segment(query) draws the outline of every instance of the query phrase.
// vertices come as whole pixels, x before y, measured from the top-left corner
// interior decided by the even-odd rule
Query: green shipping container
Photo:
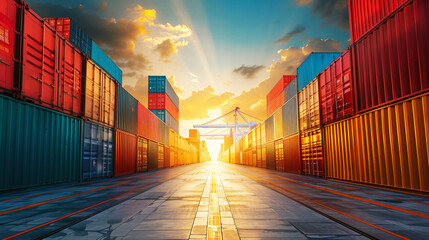
[[[75,181],[79,179],[81,151],[81,143],[82,121],[76,118],[41,107],[32,104],[26,103],[4,96],[0,96],[0,190],[6,190],[48,184]]]

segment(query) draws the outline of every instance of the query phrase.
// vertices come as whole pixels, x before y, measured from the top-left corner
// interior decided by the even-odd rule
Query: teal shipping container
[[[297,69],[297,73],[298,91],[302,89],[309,83],[321,72],[330,64],[337,58],[342,54],[340,53],[334,53],[312,52]]]
[[[82,169],[82,178],[86,180],[101,177],[109,177],[113,175],[113,157],[114,137],[114,133],[113,129],[99,124],[93,123],[89,121],[84,121],[83,146]]]
[[[22,102],[5,96],[0,96],[0,190],[7,190],[49,184],[65,182],[78,181],[80,175],[82,124],[82,120],[64,114],[31,104]]]
[[[95,42],[92,42],[91,51],[91,60],[92,60],[110,75],[120,84],[118,85],[122,85],[122,71],[105,53],[99,48]]]
[[[138,112],[138,101],[120,85],[118,85],[117,90],[117,96],[116,119],[116,128],[130,133],[137,134]]]

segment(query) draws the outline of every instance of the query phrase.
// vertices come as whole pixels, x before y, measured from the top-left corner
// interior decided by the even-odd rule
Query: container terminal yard
[[[429,0],[301,0],[260,2],[223,1],[214,2],[194,0],[192,7],[184,1],[141,1],[136,5],[119,1],[76,1],[69,3],[34,0],[0,0],[0,239],[306,239],[429,239]],[[278,48],[279,59],[265,66],[245,56],[251,65],[231,66],[242,50],[203,49],[208,32],[198,35],[200,30],[227,31],[227,23],[213,23],[202,18],[191,20],[205,6],[207,20],[215,13],[231,20],[247,12],[263,22],[282,14],[283,22],[273,21],[270,34],[259,25],[252,26],[251,32],[265,32],[254,39],[268,39],[280,25],[291,26],[284,37],[261,43]],[[207,61],[185,62],[194,56],[217,56],[226,61],[232,78],[205,76],[212,85],[200,85],[202,72],[215,74],[217,67]],[[247,28],[242,28],[227,36],[213,35],[213,41],[236,41]],[[293,20],[284,16],[284,5],[296,10]],[[265,18],[257,15],[266,10],[274,12]],[[118,53],[121,46],[128,49],[126,54]],[[309,15],[307,19],[296,18],[300,13]],[[174,19],[170,7],[174,7],[178,17]],[[242,88],[247,84],[256,84],[253,89]],[[170,70],[186,66],[186,79],[183,70]],[[93,24],[100,26],[98,30],[90,31]],[[334,42],[334,36],[347,40]],[[163,19],[163,11],[172,15]],[[195,43],[195,52],[188,50]],[[125,15],[118,14],[124,8]]]

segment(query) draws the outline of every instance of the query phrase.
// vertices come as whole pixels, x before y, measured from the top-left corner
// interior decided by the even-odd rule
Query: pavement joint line
[[[222,230],[224,239],[232,240],[239,239],[240,239],[234,217],[231,210],[227,196],[224,190],[223,183],[222,179],[220,175],[216,175],[217,179],[219,188],[219,192],[222,197],[224,200],[223,211],[221,211],[221,215]],[[228,236],[226,235],[226,231],[222,228],[224,228],[224,224],[223,224],[222,220],[223,218],[225,223],[227,218],[228,219],[232,219],[233,223],[234,224],[226,223],[228,226],[232,226],[234,227],[229,227],[227,231],[229,232]],[[222,216],[222,212],[223,213],[227,216]]]
[[[190,239],[195,238],[201,238],[201,236],[205,236],[202,238],[206,238],[206,235],[198,233],[195,232],[197,232],[199,227],[201,226],[205,226],[205,228],[207,228],[208,214],[204,214],[207,212],[205,211],[203,211],[200,207],[204,201],[205,201],[208,196],[208,184],[210,177],[210,172],[208,172],[206,179],[205,184],[203,188],[198,206],[197,210],[192,227],[190,233]],[[202,215],[205,215],[205,217],[206,224],[204,225],[196,225],[197,219],[200,218],[204,218],[204,217],[198,217]],[[207,231],[204,232],[207,233]],[[194,235],[193,233],[194,231]]]
[[[207,239],[210,240],[222,240],[222,232],[221,223],[220,212],[219,203],[218,192],[216,176],[216,170],[212,165],[211,170],[211,184],[209,203],[209,214],[207,232]]]

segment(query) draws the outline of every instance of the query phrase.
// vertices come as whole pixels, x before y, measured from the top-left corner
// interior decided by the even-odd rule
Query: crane
[[[258,123],[254,121],[248,121],[244,115],[258,120],[259,119],[252,116],[241,111],[239,107],[236,107],[235,109],[221,116],[207,122],[203,124],[197,125],[193,125],[194,128],[215,128],[219,129],[224,128],[229,128],[231,133],[232,132],[234,143],[238,140],[243,136],[250,132],[252,128],[258,125]],[[210,124],[224,117],[229,115],[234,114],[235,124]],[[201,136],[209,137],[212,139],[221,138],[219,137],[228,136],[232,134],[224,133],[226,134],[201,134]],[[238,120],[240,116],[243,119],[245,123],[239,123]]]

